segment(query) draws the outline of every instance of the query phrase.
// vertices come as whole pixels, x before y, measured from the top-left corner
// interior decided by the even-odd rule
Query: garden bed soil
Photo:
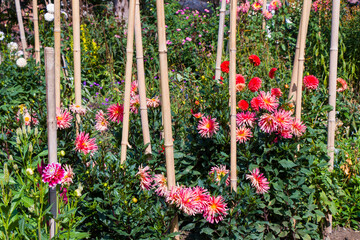
[[[333,230],[332,234],[330,234],[329,239],[332,240],[360,240],[360,233],[359,231],[355,231],[351,229],[348,228],[338,227],[337,228]]]

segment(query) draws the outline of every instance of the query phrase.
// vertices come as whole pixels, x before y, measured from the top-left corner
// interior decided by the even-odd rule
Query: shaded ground
[[[360,240],[360,233],[359,231],[355,231],[351,229],[339,227],[335,228],[332,233],[329,237],[330,237],[330,240]]]

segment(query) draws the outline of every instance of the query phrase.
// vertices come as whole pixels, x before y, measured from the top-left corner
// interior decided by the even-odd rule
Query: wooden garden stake
[[[220,68],[222,56],[223,48],[224,29],[225,18],[226,6],[226,0],[222,0],[221,4],[220,15],[219,28],[218,33],[217,52],[216,64],[215,73],[215,80],[219,80],[221,75],[221,68]]]
[[[54,38],[55,58],[55,79],[56,85],[55,84],[56,108],[60,108],[60,86],[61,66],[61,25],[60,21],[61,17],[60,6],[60,0],[54,0]]]
[[[140,104],[140,111],[143,135],[144,145],[149,144],[145,150],[145,154],[151,154],[151,149],[150,138],[148,118],[147,107],[146,91],[145,76],[144,70],[143,49],[142,36],[141,29],[140,6],[139,0],[136,0],[135,13],[135,30],[136,42],[135,40],[136,48],[137,70]]]
[[[163,119],[164,135],[164,140],[166,163],[168,190],[176,185],[174,161],[173,144],[172,132],[171,113],[170,97],[169,93],[168,70],[167,53],[166,44],[165,21],[164,8],[164,4],[163,0],[156,0],[157,16],[158,37],[159,41],[159,47],[160,69],[161,93],[161,103]],[[170,230],[172,232],[178,232],[178,220],[176,215]]]
[[[306,38],[308,26],[308,21],[304,21],[301,25],[300,34],[299,52],[298,65],[297,87],[296,96],[296,114],[295,116],[297,120],[301,120],[301,114],[302,94],[303,74],[304,66],[305,54]],[[302,15],[306,17],[310,15],[311,5],[312,1],[310,0],[304,0],[303,7],[302,11],[303,11]]]
[[[231,173],[230,172],[231,184],[231,189],[236,192],[237,186],[237,179],[236,146],[236,91],[235,87],[236,77],[236,30],[237,0],[231,0],[230,7],[230,56],[229,77],[230,85],[229,83],[230,93],[230,111],[231,145],[231,157],[230,161],[231,161],[230,167]]]
[[[34,31],[35,53],[35,59],[37,64],[40,64],[40,47],[39,34],[38,17],[38,11],[37,0],[33,0],[33,13]]]
[[[264,14],[265,10],[267,10],[267,1],[265,0],[263,0],[263,5],[262,10]],[[266,21],[264,16],[263,18],[262,29],[265,30],[266,30]]]
[[[124,101],[123,122],[122,134],[121,149],[121,164],[125,163],[128,142],[129,128],[130,104],[131,77],[132,73],[133,53],[134,31],[135,9],[135,0],[130,0],[129,7],[129,17],[128,21],[127,40],[127,46],[126,50],[127,54],[126,58],[125,81]]]
[[[24,53],[24,57],[26,60],[27,56],[26,49],[27,49],[27,45],[26,41],[24,28],[22,16],[20,2],[20,0],[15,0],[16,10],[18,21],[20,31],[20,35],[22,47],[22,49]]]
[[[48,151],[49,163],[57,163],[57,128],[55,94],[55,83],[54,60],[54,49],[46,46],[45,51],[45,67],[46,89],[47,111],[47,117],[48,139]],[[50,206],[52,203],[51,212],[54,217],[50,221],[50,239],[55,236],[56,226],[55,219],[57,215],[57,206],[56,187],[51,187],[49,193],[50,191]]]
[[[72,0],[72,5],[73,27],[73,43],[74,65],[74,76],[75,96],[75,104],[81,106],[81,62],[80,41],[80,17],[79,0]],[[76,131],[78,135],[79,130],[80,116],[79,114],[76,114]]]
[[[298,35],[297,38],[296,48],[293,66],[292,76],[290,86],[290,90],[288,98],[290,101],[290,98],[294,104],[296,101],[297,82],[298,82],[297,78],[298,76],[299,60],[300,42],[300,38],[302,26],[302,23],[304,23],[308,26],[309,19],[310,13],[311,8],[306,12],[302,11],[302,14],[300,22]],[[305,34],[305,40],[303,41],[306,41],[306,36]]]
[[[334,108],[329,112],[328,123],[328,140],[327,144],[328,154],[330,158],[329,163],[329,171],[332,171],[334,166],[334,153],[335,149],[334,145],[335,141],[336,115],[336,99],[337,75],[338,53],[338,42],[339,26],[340,4],[340,0],[333,0],[332,9],[332,22],[331,35],[330,58],[329,81],[329,104]],[[332,215],[328,213],[328,226],[326,230],[327,235],[332,233]]]

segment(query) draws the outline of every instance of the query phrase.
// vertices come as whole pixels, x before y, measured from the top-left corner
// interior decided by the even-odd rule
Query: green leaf
[[[289,160],[285,160],[285,159],[278,162],[285,168],[292,168],[298,165],[296,165],[296,164]]]
[[[200,233],[204,233],[208,235],[213,235],[211,234],[215,231],[213,229],[206,227],[204,228],[202,228]]]

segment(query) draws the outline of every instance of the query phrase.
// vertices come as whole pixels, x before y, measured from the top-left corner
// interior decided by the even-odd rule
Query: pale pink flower
[[[216,118],[211,118],[211,116],[207,116],[209,117],[202,117],[197,128],[198,131],[199,129],[199,135],[200,133],[201,137],[210,138],[219,130],[219,123],[216,122]]]
[[[138,89],[138,81],[136,80],[132,82],[131,85],[131,93],[130,91],[131,96],[134,96],[136,93]]]
[[[167,197],[168,193],[167,182],[166,177],[162,174],[156,174],[154,177],[154,183],[153,187],[157,187],[156,188],[155,192],[158,196]]]
[[[279,10],[282,6],[282,4],[280,0],[272,0],[270,3],[269,7],[269,11],[275,10],[273,11],[275,11]]]
[[[229,213],[227,213],[228,209],[226,208],[227,204],[224,201],[223,197],[219,195],[220,196],[215,197],[215,196],[210,197],[208,205],[204,209],[203,217],[209,222],[212,223],[216,222],[217,223],[223,220],[224,216],[225,216]]]
[[[249,172],[252,174],[247,174],[246,177],[246,179],[250,179],[252,186],[256,188],[256,193],[261,194],[267,193],[270,188],[269,186],[269,182],[267,180],[259,170],[258,168],[257,168],[252,171]]]
[[[71,122],[73,118],[73,116],[66,110],[68,109],[60,109],[56,115],[57,123],[57,128],[60,129],[65,129],[70,127],[71,126]]]
[[[270,20],[273,16],[271,12],[265,9],[262,14],[263,14],[263,15],[266,20]]]
[[[345,80],[341,78],[337,78],[337,85],[339,86],[336,91],[338,92],[342,92],[346,90],[348,86]]]
[[[106,119],[104,114],[102,110],[99,110],[96,115],[95,120],[96,118],[96,124],[95,126],[96,130],[101,132],[106,130],[108,129],[108,125],[109,123]]]
[[[149,165],[144,168],[143,169],[142,165],[137,169],[139,169],[138,173],[137,174],[135,174],[140,176],[140,185],[143,190],[150,190],[153,180],[151,176],[148,172],[149,171],[150,171]]]
[[[63,176],[61,184],[64,185],[65,185],[69,186],[71,182],[72,183],[73,183],[73,179],[75,174],[74,173],[71,167],[72,166],[66,165],[65,164],[65,169],[64,178]]]
[[[259,100],[260,100],[259,107],[262,109],[268,110],[269,112],[273,112],[277,109],[279,105],[278,101],[279,101],[276,97],[271,95],[271,93],[267,92],[260,91]]]
[[[140,100],[139,95],[133,95],[132,97],[131,95],[130,102],[130,108],[131,112],[133,112],[135,114],[139,113],[138,112],[138,111],[140,104]]]
[[[50,163],[52,164],[48,164],[42,172],[42,181],[45,183],[49,183],[49,187],[53,187],[61,183],[64,176],[65,172],[61,167],[61,164],[59,163]]]
[[[297,119],[293,121],[291,127],[291,131],[296,137],[300,137],[301,136],[305,133],[306,129],[305,123],[304,125],[303,122]]]
[[[147,107],[149,108],[153,107],[151,108],[155,108],[159,106],[160,104],[159,96],[156,96],[156,97],[149,99],[151,98],[147,98]]]
[[[72,105],[71,104],[70,109],[73,113],[78,114],[84,115],[86,113],[86,109],[80,105],[74,105],[76,104]]]

